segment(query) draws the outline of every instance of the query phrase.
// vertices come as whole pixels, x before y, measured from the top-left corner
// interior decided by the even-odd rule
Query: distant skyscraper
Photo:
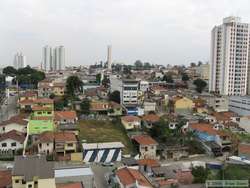
[[[209,90],[214,91],[220,94],[225,95],[246,95],[250,90],[250,82],[249,47],[250,43],[249,41],[250,31],[249,24],[245,23],[241,23],[241,19],[238,17],[228,17],[223,19],[223,24],[218,26],[214,27],[211,34],[211,57],[210,64],[211,62],[210,71]]]
[[[65,70],[65,50],[63,46],[61,46],[55,47],[52,51],[52,48],[48,46],[45,46],[43,49],[43,68],[46,72],[50,71],[54,71]]]
[[[26,57],[21,53],[17,53],[16,55],[15,53],[13,65],[15,69],[23,68],[26,67]]]
[[[51,47],[47,45],[48,46],[43,47],[42,58],[42,69],[46,71],[47,72],[52,70],[52,49]]]
[[[108,50],[107,54],[108,52],[107,56],[108,68],[110,71],[112,68],[112,56],[111,58],[112,54],[112,46],[110,45],[108,45]]]

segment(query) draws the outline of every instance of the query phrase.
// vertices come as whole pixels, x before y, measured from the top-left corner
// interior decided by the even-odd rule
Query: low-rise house
[[[142,174],[137,170],[125,167],[124,168],[118,169],[116,172],[116,178],[120,187],[125,188],[133,188],[131,187],[138,188],[150,188],[152,187],[151,183],[147,180],[143,174]]]
[[[36,142],[39,155],[40,154],[44,154],[49,155],[53,154],[54,150],[54,133],[52,132],[45,132],[41,133],[38,137]]]
[[[221,112],[228,111],[229,109],[229,101],[228,96],[204,96],[204,99],[206,99],[209,107],[213,108],[213,110],[217,112]]]
[[[226,112],[216,112],[212,114],[215,118],[218,123],[224,124],[229,122],[232,121],[236,122],[240,121],[240,119],[238,115],[233,112],[229,112],[230,111]]]
[[[13,188],[46,188],[44,187],[52,188],[56,188],[53,167],[54,169],[54,164],[55,163],[46,161],[46,157],[42,155],[38,155],[40,156],[16,156],[15,159],[14,163],[14,167],[12,171],[12,184]]]
[[[159,161],[158,161],[154,159],[141,159],[137,161],[139,166],[139,171],[145,173],[149,176],[150,176],[154,173],[152,173],[152,169],[156,167],[159,167],[160,165]]]
[[[56,188],[84,188],[84,187],[82,182],[78,182],[76,183],[58,183],[56,184]]]
[[[184,97],[176,97],[178,98],[174,98],[174,107],[175,113],[179,114],[186,113],[184,114],[189,114],[193,112],[194,104],[192,100],[188,98]]]
[[[55,114],[55,118],[56,124],[75,124],[77,121],[78,120],[77,115],[75,111],[56,111],[54,112]]]
[[[250,125],[249,127],[250,123],[250,116],[242,116],[241,118],[240,116],[240,121],[238,122],[240,127],[244,129],[246,132],[250,133]]]
[[[21,115],[17,115],[12,117],[8,120],[4,121],[0,123],[0,135],[4,133],[11,132],[9,131],[15,130],[19,132],[26,133],[27,129],[27,127],[28,121],[24,118],[26,117]]]
[[[55,134],[54,132],[55,144],[55,152],[58,154],[64,154],[64,155],[68,153],[72,153],[76,152],[77,146],[77,139],[74,133],[68,132],[56,132]]]
[[[165,94],[167,91],[167,89],[165,87],[157,85],[150,87],[150,90],[152,94],[157,96]]]
[[[249,160],[250,160],[250,143],[240,143],[238,146],[238,156],[243,157],[241,158],[245,158]]]
[[[226,132],[224,131],[222,127],[218,127],[218,124],[201,123],[194,123],[189,126],[189,127],[197,136],[204,145],[205,149],[211,150],[211,142],[216,144],[220,146],[222,151],[228,151],[231,149],[231,145],[232,143],[230,135]]]
[[[90,111],[94,113],[100,114],[100,115],[117,116],[121,116],[122,114],[122,106],[119,104],[115,102],[111,101],[112,102],[106,101],[92,101],[90,107]]]
[[[12,150],[14,152],[19,149],[21,149],[23,148],[23,144],[25,139],[25,134],[17,131],[16,130],[12,130],[11,132],[5,133],[0,136],[0,149],[1,151],[5,151]]]
[[[133,115],[129,116],[125,116],[121,117],[121,122],[125,129],[127,130],[140,129],[141,127],[141,119],[139,117],[135,116],[131,116]]]
[[[43,80],[45,81],[40,81],[38,84],[38,96],[41,97],[48,97],[53,93],[52,82],[47,80]]]
[[[145,114],[147,113],[156,111],[156,105],[157,107],[156,102],[144,101],[143,104],[143,106]]]
[[[20,94],[19,99],[19,103],[20,101],[29,100],[33,100],[37,99],[37,93],[34,91],[27,91],[25,92]]]
[[[147,114],[149,115],[144,115],[142,118],[143,125],[147,127],[148,128],[152,128],[156,123],[160,121],[160,117],[158,115],[154,114]]]
[[[139,153],[140,159],[156,159],[156,152],[158,144],[153,138],[147,135],[137,135],[139,136],[135,136],[132,138],[138,149]]]
[[[82,144],[83,152],[83,161],[87,163],[97,162],[106,163],[110,162],[121,161],[122,154],[122,150],[124,147],[124,145],[120,142],[105,142],[103,143],[84,143]]]
[[[65,87],[66,89],[65,84],[66,83],[58,82],[54,82],[52,88],[53,94],[56,96],[63,96],[65,93]]]

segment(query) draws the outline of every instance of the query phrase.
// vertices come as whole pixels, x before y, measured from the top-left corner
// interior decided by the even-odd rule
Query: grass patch
[[[231,164],[227,164],[225,169],[224,171],[224,175],[225,179],[232,180],[250,180],[250,166],[248,165],[241,165]]]
[[[95,142],[93,143],[105,142],[122,142],[125,146],[124,150],[124,154],[129,154],[133,152],[134,148],[131,142],[122,126],[119,121],[107,121],[87,120],[82,120],[78,122],[79,134],[79,139],[82,140],[86,140],[88,144],[89,143]]]

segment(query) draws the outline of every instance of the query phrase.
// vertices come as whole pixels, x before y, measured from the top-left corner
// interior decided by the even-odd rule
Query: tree
[[[8,76],[15,76],[17,72],[17,71],[14,67],[10,66],[8,66],[3,69],[3,74],[7,75]]]
[[[99,85],[101,82],[101,77],[102,77],[101,73],[100,73],[96,75],[96,81]]]
[[[164,75],[162,81],[165,81],[167,83],[173,83],[174,82],[172,78],[172,75],[170,74],[166,74],[168,75]]]
[[[66,90],[67,94],[71,96],[71,97],[75,96],[76,93],[78,93],[82,91],[82,82],[79,78],[78,76],[71,76],[67,78],[66,85]]]
[[[49,97],[50,99],[54,99],[55,98],[55,94],[53,93],[51,93]]]
[[[123,68],[123,74],[127,75],[131,74],[131,67],[127,65],[124,65]]]
[[[200,66],[204,63],[202,61],[198,61],[198,66]]]
[[[204,80],[197,78],[199,79],[196,79],[193,83],[196,87],[196,91],[200,93],[202,93],[202,92],[206,86],[207,84]]]
[[[189,80],[189,76],[185,73],[183,73],[182,76],[182,81],[186,82],[187,81]]]
[[[134,65],[136,68],[137,69],[141,69],[143,67],[143,63],[139,60],[135,60],[137,61],[134,63]]]
[[[150,69],[152,67],[150,63],[149,62],[145,62],[143,66],[144,66],[144,69]]]
[[[90,102],[88,98],[86,98],[81,102],[80,106],[81,108],[81,112],[84,114],[89,114],[90,112]]]
[[[109,98],[109,100],[120,104],[120,92],[116,90],[117,91],[112,91],[114,92],[110,93]]]
[[[108,75],[105,75],[102,81],[102,85],[107,88],[110,83],[110,81],[108,77],[106,76]]]
[[[193,183],[205,183],[205,181],[206,181],[209,174],[209,170],[208,169],[203,167],[204,166],[196,166],[198,167],[193,167],[192,170],[192,174],[194,177]]]
[[[196,67],[196,63],[192,62],[190,63],[190,67]]]

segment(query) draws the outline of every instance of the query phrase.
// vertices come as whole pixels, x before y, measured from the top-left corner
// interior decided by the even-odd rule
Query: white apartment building
[[[42,69],[46,71],[47,72],[52,71],[56,71],[65,70],[65,50],[64,46],[60,46],[56,47],[53,49],[49,46],[48,45],[43,48],[42,59]]]
[[[43,47],[42,54],[42,69],[46,71],[47,72],[51,70],[52,64],[52,49],[51,47],[47,45],[48,46]]]
[[[123,80],[122,85],[121,101],[124,106],[131,107],[136,107],[138,104],[138,96],[139,86],[139,82],[135,80]]]
[[[250,33],[249,24],[245,23],[242,23],[240,17],[228,17],[223,19],[223,24],[218,26],[214,27],[211,33],[211,47],[210,72],[209,91],[214,91],[220,94],[225,95],[246,95],[248,92],[250,84],[248,81],[249,77],[248,72],[249,57],[249,39]]]
[[[13,65],[15,69],[18,69],[26,67],[26,56],[25,56],[20,52],[21,53],[16,53],[14,57]]]

